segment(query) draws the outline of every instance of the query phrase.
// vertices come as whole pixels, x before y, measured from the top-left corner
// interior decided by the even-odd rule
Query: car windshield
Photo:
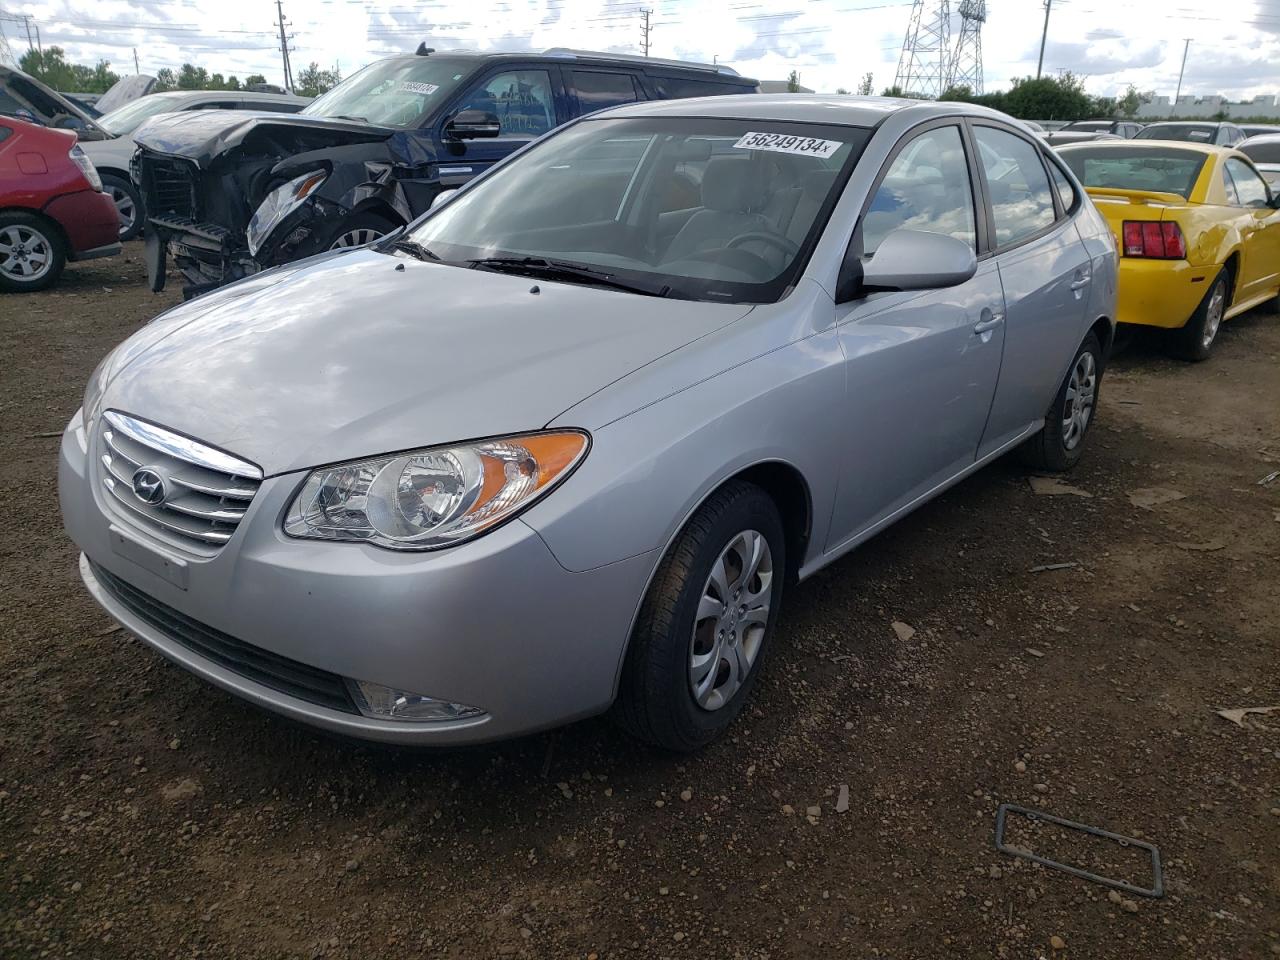
[[[1256,163],[1266,163],[1271,164],[1280,163],[1280,137],[1269,137],[1268,139],[1254,142],[1245,142],[1236,148],[1249,157]]]
[[[1212,143],[1217,130],[1216,126],[1208,124],[1174,123],[1147,126],[1136,135],[1135,139],[1150,139],[1184,141],[1203,143]]]
[[[98,119],[99,126],[116,136],[123,136],[132,133],[144,120],[161,113],[174,111],[180,109],[176,98],[159,95],[148,95],[132,101]]]
[[[471,61],[430,56],[418,56],[413,58],[392,58],[373,63],[318,98],[300,112],[304,115],[362,120],[375,124],[400,127],[416,127],[425,112],[446,99],[459,82],[472,72],[474,65]]]
[[[1064,131],[1077,131],[1088,132],[1109,131],[1112,125],[1112,121],[1099,120],[1095,121],[1079,121],[1068,124],[1061,129]]]
[[[441,259],[470,266],[632,288],[662,296],[729,302],[770,302],[780,298],[799,274],[870,131],[854,127],[773,121],[667,117],[590,120],[573,125],[463,191],[411,230],[409,239]],[[578,274],[551,276],[550,271],[568,267]]]
[[[1170,193],[1189,197],[1206,159],[1204,154],[1193,150],[1127,149],[1109,146],[1105,147],[1075,147],[1059,151],[1059,155],[1085,187]]]

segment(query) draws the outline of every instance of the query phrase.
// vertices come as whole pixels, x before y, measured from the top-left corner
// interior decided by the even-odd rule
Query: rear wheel
[[[1229,272],[1224,269],[1219,271],[1201,303],[1186,325],[1172,334],[1171,351],[1175,357],[1191,362],[1199,362],[1208,358],[1215,342],[1228,304],[1229,286]]]
[[[384,217],[371,213],[361,213],[345,218],[337,227],[326,247],[329,251],[358,247],[370,243],[395,229],[397,225]]]
[[[1024,461],[1034,469],[1049,472],[1064,472],[1073,468],[1083,455],[1086,437],[1095,415],[1103,369],[1102,348],[1097,336],[1091,331],[1082,343],[1060,388],[1047,414],[1044,428],[1020,448]]]
[[[61,236],[48,221],[28,213],[13,211],[0,214],[0,289],[13,292],[40,291],[55,282],[61,273],[65,264],[66,251]]]
[[[101,175],[104,191],[110,195],[116,207],[120,220],[120,229],[119,240],[124,241],[132,239],[141,232],[144,220],[142,213],[142,201],[140,193],[131,180],[114,175],[105,173]]]
[[[778,615],[785,572],[785,542],[781,519],[773,500],[757,486],[735,481],[714,494],[686,525],[660,566],[646,596],[628,650],[615,715],[621,725],[636,738],[673,751],[691,752],[719,737],[740,712],[757,679]]]

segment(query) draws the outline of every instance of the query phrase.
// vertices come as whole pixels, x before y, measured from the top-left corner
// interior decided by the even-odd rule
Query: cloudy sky
[[[295,72],[309,61],[339,66],[345,76],[378,56],[413,49],[422,38],[438,48],[469,47],[490,50],[521,50],[563,46],[640,53],[641,9],[652,8],[652,55],[723,62],[760,79],[783,79],[791,69],[799,70],[803,84],[821,91],[855,87],[864,73],[873,73],[876,92],[893,81],[912,5],[907,0],[608,0],[286,0]],[[1186,37],[1193,37],[1183,92],[1225,94],[1234,99],[1280,93],[1280,0],[1054,0],[1044,71],[1067,69],[1087,77],[1087,87],[1095,94],[1113,94],[1132,84],[1172,96]],[[0,0],[5,15],[30,14],[45,46],[59,44],[75,61],[109,60],[118,72],[132,72],[135,46],[143,73],[192,61],[215,73],[261,73],[278,84],[281,73],[273,0]],[[1003,87],[1011,77],[1034,74],[1043,18],[1042,0],[987,0],[988,20],[983,33],[987,90]],[[16,55],[26,49],[26,29],[9,18],[0,22]]]

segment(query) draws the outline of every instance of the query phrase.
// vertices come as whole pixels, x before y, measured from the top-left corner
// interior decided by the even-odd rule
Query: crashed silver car
[[[403,230],[364,248],[328,253],[249,278],[167,312],[115,349],[99,365],[61,443],[60,502],[88,590],[117,621],[175,663],[248,701],[328,730],[381,741],[455,745],[527,733],[609,710],[637,737],[673,750],[696,750],[727,728],[749,696],[772,644],[785,591],[991,460],[1017,449],[1041,470],[1068,470],[1084,452],[1114,325],[1116,254],[1110,231],[1062,163],[1015,121],[981,107],[905,100],[752,96],[630,105],[580,119],[494,168]]]

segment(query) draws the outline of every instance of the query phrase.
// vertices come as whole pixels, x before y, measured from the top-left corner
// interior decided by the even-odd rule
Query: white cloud
[[[806,86],[826,91],[855,87],[866,72],[873,73],[876,90],[892,84],[911,8],[907,0],[539,0],[527,4],[514,0],[288,0],[285,13],[292,21],[295,70],[313,60],[349,74],[374,58],[413,49],[421,39],[433,46],[515,50],[565,46],[638,53],[642,7],[653,7],[652,55],[729,63],[745,75],[782,80],[795,68]],[[1086,77],[1090,92],[1113,94],[1130,84],[1172,94],[1186,36],[1193,37],[1184,91],[1241,97],[1280,92],[1280,12],[1264,0],[1224,0],[1220,3],[1139,0],[1118,4],[1101,0],[1059,0],[1052,12],[1044,68],[1049,74],[1064,68]],[[12,13],[29,13],[40,26],[42,43],[63,45],[71,58],[85,63],[107,58],[118,71],[132,71],[134,46],[144,73],[190,61],[225,74],[261,73],[278,83],[282,71],[274,30],[274,5],[253,0],[43,0],[6,7]],[[1034,75],[1044,9],[1035,0],[988,0],[989,17],[983,32],[987,89],[1004,87],[1012,77]],[[11,45],[19,53],[26,45],[12,23],[4,25]]]

